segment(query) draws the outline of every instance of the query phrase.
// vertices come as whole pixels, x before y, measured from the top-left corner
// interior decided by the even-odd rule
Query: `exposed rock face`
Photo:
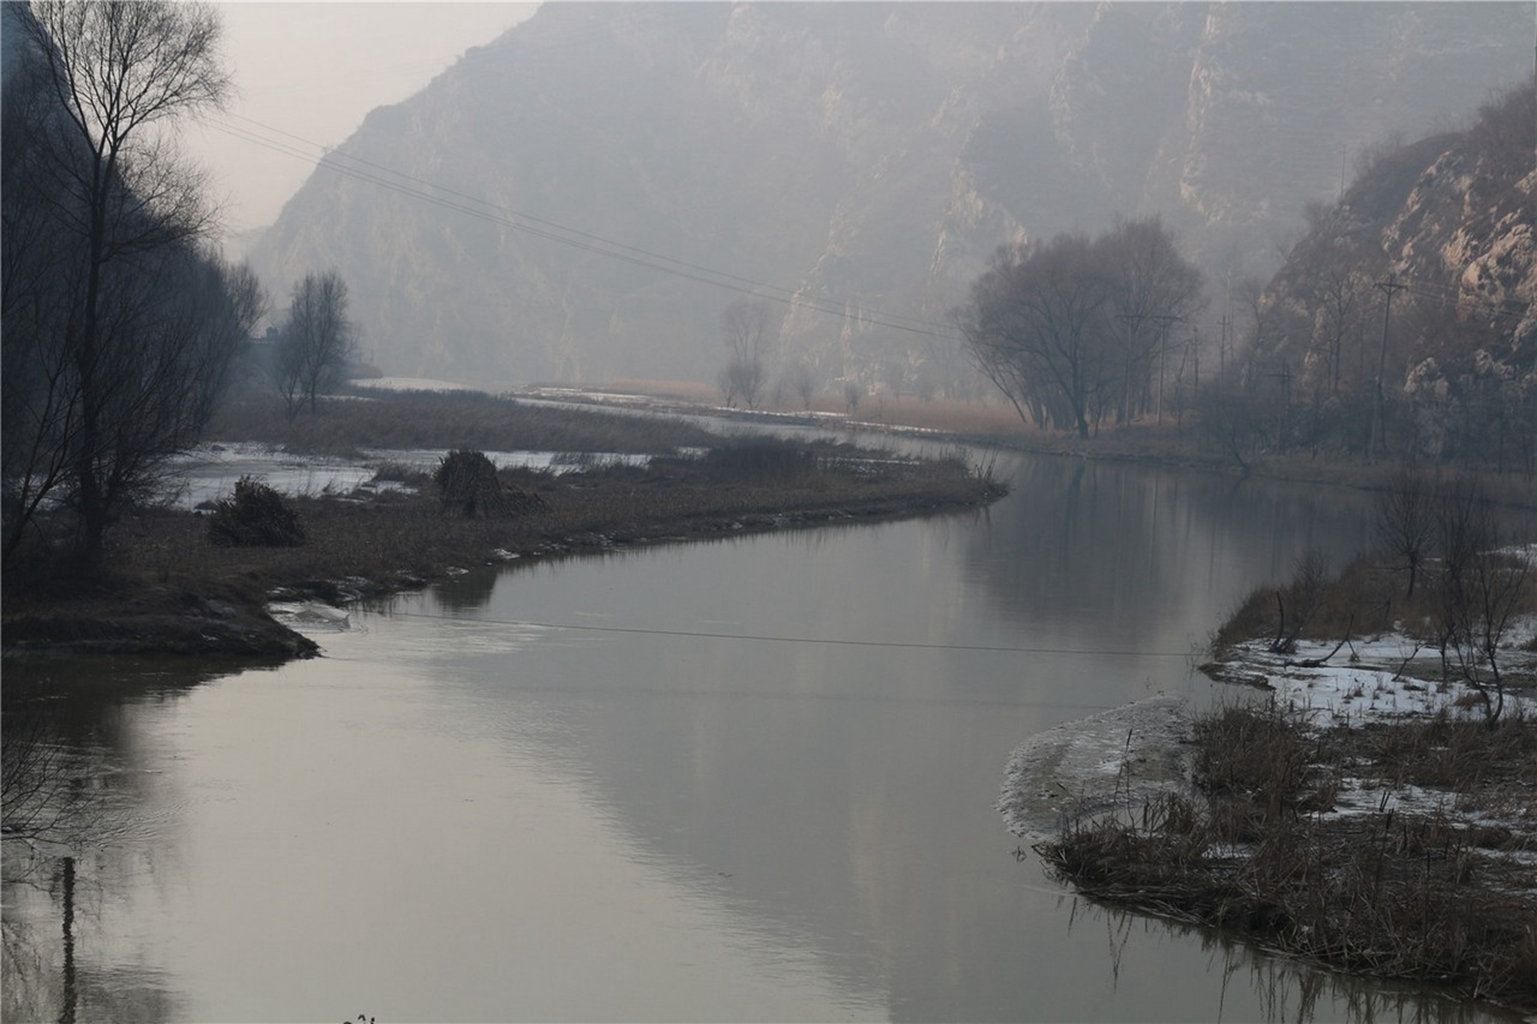
[[[1458,462],[1497,469],[1537,466],[1537,103],[1537,79],[1532,79],[1481,106],[1471,127],[1380,150],[1338,203],[1308,208],[1308,228],[1257,300],[1253,347],[1240,363],[1247,404],[1280,401],[1308,445],[1339,443],[1360,453]]]
[[[1382,343],[1384,291],[1392,284],[1397,320],[1388,337],[1386,376],[1389,385],[1432,358],[1438,375],[1469,371],[1479,359],[1494,360],[1507,376],[1537,371],[1537,243],[1537,94],[1531,81],[1484,106],[1470,129],[1435,135],[1381,154],[1336,205],[1311,210],[1312,228],[1292,250],[1262,299],[1268,319],[1258,359],[1306,368],[1304,386],[1319,385],[1320,349],[1334,331],[1348,331],[1347,350],[1365,339],[1374,354]],[[1362,386],[1360,363],[1353,374],[1348,358],[1340,375],[1344,386]],[[1369,382],[1377,367],[1368,359],[1363,380]]]
[[[366,346],[386,372],[499,381],[639,375],[709,378],[722,361],[717,317],[736,293],[694,278],[774,286],[766,293],[793,301],[781,335],[786,354],[811,353],[825,377],[872,372],[873,360],[932,346],[935,339],[891,328],[902,316],[940,321],[997,245],[1013,238],[1105,228],[1114,214],[1161,213],[1210,272],[1235,258],[1261,270],[1279,235],[1297,228],[1304,202],[1338,194],[1342,159],[1397,128],[1417,134],[1525,75],[1531,63],[1532,4],[768,4],[555,4],[464,59],[409,101],[377,111],[307,182],[252,254],[255,267],[279,294],[307,270],[335,266],[350,283]],[[408,190],[433,192],[441,206],[339,171],[343,166],[380,178],[382,166],[409,176]],[[552,223],[635,247],[624,250],[550,227]]]

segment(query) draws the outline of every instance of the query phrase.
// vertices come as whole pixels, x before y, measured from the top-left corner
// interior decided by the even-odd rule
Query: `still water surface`
[[[1184,1020],[1470,1018],[1477,1010],[1280,965],[1200,932],[1094,908],[1049,881],[993,809],[1009,751],[1031,733],[1161,690],[1212,700],[1211,687],[1191,674],[1192,652],[1246,588],[1283,577],[1308,544],[1342,560],[1369,542],[1365,501],[1233,478],[1021,456],[998,463],[1014,493],[991,509],[961,516],[673,545],[469,574],[446,586],[353,611],[350,630],[322,635],[324,659],[219,676],[159,664],[8,666],[6,686],[49,688],[66,746],[87,763],[103,821],[98,841],[33,864],[6,850],[4,1019],[341,1020],[365,1011],[379,1020]]]

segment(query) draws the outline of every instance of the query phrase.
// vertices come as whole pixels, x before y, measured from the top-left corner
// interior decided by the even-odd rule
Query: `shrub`
[[[232,496],[214,500],[209,523],[209,539],[213,544],[225,546],[296,546],[305,543],[305,533],[296,513],[275,489],[251,476],[243,476],[236,482]]]
[[[439,489],[444,510],[457,510],[466,518],[498,517],[505,514],[505,502],[494,464],[480,451],[454,450],[443,456],[433,476]]]
[[[547,510],[548,506],[540,497],[503,485],[491,460],[480,451],[456,450],[450,452],[441,459],[433,478],[439,489],[444,512],[457,511],[466,518],[503,518]]]
[[[1256,803],[1272,817],[1298,801],[1308,784],[1314,745],[1307,740],[1300,717],[1282,710],[1273,703],[1262,707],[1243,705],[1222,708],[1198,719],[1194,724],[1195,758],[1193,775],[1204,791],[1213,796],[1228,796]]]
[[[709,451],[702,461],[709,475],[719,480],[791,482],[810,474],[817,467],[814,453],[804,445],[784,439],[766,436],[749,436],[732,440]]]

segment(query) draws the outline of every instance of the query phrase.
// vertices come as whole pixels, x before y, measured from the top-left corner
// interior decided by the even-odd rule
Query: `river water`
[[[1205,932],[1100,909],[1062,890],[1007,830],[995,806],[1010,750],[1036,731],[1160,691],[1211,701],[1213,688],[1192,673],[1193,653],[1248,587],[1282,578],[1309,544],[1340,560],[1368,545],[1368,505],[1352,494],[1105,463],[1019,456],[997,462],[1013,493],[988,510],[943,518],[776,533],[472,572],[429,591],[351,610],[349,628],[319,634],[325,658],[234,673],[159,663],[11,665],[5,671],[12,706],[40,692],[90,826],[83,841],[29,856],[6,849],[4,1015],[9,1020],[413,1020],[1213,1020],[1479,1017],[1478,1008],[1321,974],[1259,956]]]

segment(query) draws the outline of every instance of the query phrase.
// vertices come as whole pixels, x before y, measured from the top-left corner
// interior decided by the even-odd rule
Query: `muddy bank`
[[[87,655],[168,655],[238,660],[311,657],[320,649],[314,640],[273,619],[260,603],[235,603],[188,593],[169,594],[140,592],[96,597],[80,602],[51,601],[36,607],[4,615],[4,658]]]

